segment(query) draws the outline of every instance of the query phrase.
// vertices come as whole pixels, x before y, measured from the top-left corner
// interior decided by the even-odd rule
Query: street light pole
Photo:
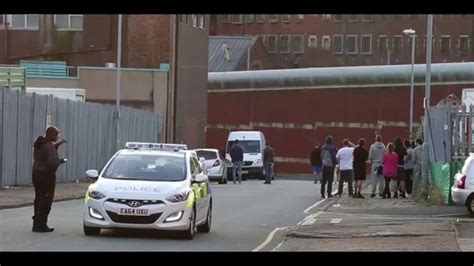
[[[431,66],[432,48],[432,41],[433,19],[433,15],[427,15],[427,39],[426,62],[426,74],[425,93],[424,102],[423,100],[424,108],[423,142],[422,175],[422,188],[426,189],[429,182],[428,176],[429,152],[429,148],[430,144],[428,143],[429,137],[429,126],[428,109],[430,105]]]
[[[403,31],[403,33],[407,35],[411,35],[412,39],[411,56],[411,73],[410,94],[410,104],[409,125],[409,135],[411,139],[413,136],[413,101],[414,95],[413,97],[414,91],[414,72],[415,52],[415,43],[416,31],[412,29],[408,29]]]
[[[116,82],[116,108],[117,120],[116,127],[116,140],[117,150],[120,149],[120,120],[121,116],[120,111],[121,87],[121,70],[122,38],[122,16],[120,13],[118,16],[118,30],[117,47],[117,51]]]

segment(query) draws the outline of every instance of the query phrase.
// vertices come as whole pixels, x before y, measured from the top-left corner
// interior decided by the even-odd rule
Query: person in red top
[[[384,154],[382,161],[383,169],[383,174],[385,181],[385,185],[383,193],[383,198],[391,198],[390,187],[390,182],[393,178],[394,181],[397,177],[398,171],[397,173],[398,167],[398,154],[394,152],[394,145],[393,143],[389,143],[387,147],[388,151]]]

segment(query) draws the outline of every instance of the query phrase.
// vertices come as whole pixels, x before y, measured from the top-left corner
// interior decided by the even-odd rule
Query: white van
[[[231,161],[230,152],[231,147],[235,142],[235,140],[239,140],[239,144],[242,148],[244,153],[243,159],[242,174],[247,175],[252,175],[257,177],[262,178],[264,174],[263,159],[263,151],[266,145],[265,137],[263,133],[259,131],[235,131],[229,133],[226,149],[226,159]]]

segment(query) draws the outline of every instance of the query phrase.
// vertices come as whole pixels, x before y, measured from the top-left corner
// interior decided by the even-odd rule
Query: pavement
[[[276,251],[404,251],[474,251],[474,219],[469,218],[465,207],[451,206],[432,206],[425,203],[418,203],[411,199],[393,199],[370,198],[370,189],[367,183],[362,193],[366,199],[355,199],[347,196],[347,189],[345,189],[346,194],[341,197],[322,200],[312,208],[307,211],[308,215],[296,225],[285,229],[283,233],[273,239],[272,244],[268,245],[267,250]]]
[[[5,209],[22,207],[29,206],[33,205],[34,199],[34,188],[31,186],[7,186],[0,188],[0,209]],[[76,183],[60,183],[56,185],[54,202],[66,201],[71,200],[84,198],[85,194],[90,183],[86,181],[80,181]]]

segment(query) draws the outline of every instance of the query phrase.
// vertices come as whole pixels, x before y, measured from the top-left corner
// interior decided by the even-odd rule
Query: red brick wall
[[[404,138],[408,138],[409,102],[409,87],[397,87],[320,89],[269,91],[235,92],[208,92],[208,114],[207,147],[213,148],[224,149],[229,130],[218,128],[219,125],[225,126],[233,125],[238,126],[253,123],[267,123],[263,127],[255,126],[252,130],[261,130],[274,148],[277,157],[307,159],[312,149],[315,141],[323,143],[327,135],[333,135],[337,147],[341,146],[342,138],[348,138],[355,144],[359,138],[364,137],[368,145],[372,144],[376,134],[382,134],[385,142],[393,141],[398,136]],[[432,86],[431,101],[433,105],[453,92],[460,98],[462,89],[472,87],[472,85],[446,85],[442,86]],[[414,97],[414,122],[418,124],[423,113],[422,100],[424,96],[424,86],[416,86]],[[303,173],[308,171],[308,163],[285,163],[279,162],[277,166],[279,172]],[[377,126],[378,121],[401,123],[401,126],[389,125]],[[290,123],[295,125],[291,128],[279,125],[271,125],[271,123]],[[337,127],[331,126],[331,122],[338,123],[346,123]],[[303,125],[314,125],[309,129],[303,128]],[[315,127],[316,122],[324,124]],[[355,128],[351,123],[358,123]]]
[[[128,15],[127,18],[128,29],[127,34],[127,53],[124,54],[127,60],[127,67],[152,67],[159,68],[161,60],[168,58],[169,61],[170,41],[170,15]]]

